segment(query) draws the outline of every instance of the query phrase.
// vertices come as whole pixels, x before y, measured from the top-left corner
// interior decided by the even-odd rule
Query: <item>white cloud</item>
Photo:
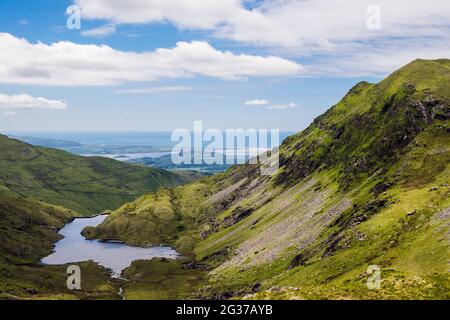
[[[51,100],[40,97],[34,97],[28,94],[9,95],[0,93],[0,109],[44,109],[61,110],[67,108],[67,103],[63,101],[57,100]],[[13,111],[9,111],[10,115],[12,115]]]
[[[100,0],[75,0],[82,9],[84,19],[104,19],[120,23],[151,23],[169,21],[182,28],[201,29],[215,29],[216,35],[240,41],[291,46],[331,48],[334,41],[363,40],[373,37],[388,36],[434,36],[445,33],[439,27],[449,27],[450,11],[447,0],[428,0],[425,6],[422,0],[338,0],[334,1],[324,0],[263,0],[250,10],[244,7],[245,0],[198,0],[194,1],[176,0],[134,0],[122,1]],[[381,32],[373,32],[367,29],[368,7],[376,4],[381,10]]]
[[[307,70],[310,75],[325,74],[350,75],[385,74],[416,58],[450,57],[450,7],[447,0],[429,0],[425,3],[421,0],[334,0],[263,0],[259,1],[237,0],[135,0],[121,1],[99,0],[75,0],[83,9],[84,17],[90,19],[103,19],[118,23],[143,23],[170,22],[182,29],[196,29],[209,30],[213,36],[236,41],[299,58],[315,56]],[[367,29],[367,21],[370,16],[366,9],[375,4],[381,9],[381,30],[371,30]],[[251,3],[251,8],[245,8],[247,3]]]
[[[114,93],[123,94],[151,94],[168,93],[172,93],[183,92],[191,90],[192,88],[184,86],[168,86],[164,87],[151,87],[145,88],[131,89],[115,90]]]
[[[166,49],[162,48],[151,52],[136,53],[116,50],[106,45],[86,45],[65,41],[57,42],[52,44],[36,43],[31,43],[24,39],[17,38],[7,33],[0,33],[0,83],[30,84],[72,86],[95,85],[114,85],[130,81],[149,81],[164,78],[186,78],[200,75],[230,80],[240,79],[245,77],[298,75],[302,70],[302,66],[294,62],[274,56],[260,56],[241,54],[217,50],[207,43],[198,41],[188,42],[178,42],[174,48]]]
[[[17,114],[15,112],[9,111],[8,112],[4,112],[3,115],[6,116],[14,116]]]
[[[450,41],[441,43],[438,39],[430,39],[425,41],[412,41],[407,43],[391,44],[385,47],[381,44],[368,48],[362,46],[356,46],[352,49],[344,50],[339,54],[329,57],[327,61],[321,64],[312,65],[308,67],[307,73],[313,75],[330,75],[361,76],[370,75],[383,76],[397,69],[418,58],[425,59],[429,59],[450,58]],[[360,47],[360,50],[356,49]]]
[[[271,110],[282,110],[299,108],[300,106],[293,102],[285,104],[275,104],[269,105],[270,103],[269,101],[262,99],[255,99],[245,102],[246,107],[247,106],[258,106],[256,107],[262,106],[266,106],[266,109]]]
[[[74,2],[82,8],[83,18],[90,19],[104,19],[112,21],[116,23],[150,23],[167,21],[171,21],[181,28],[188,28],[209,29],[214,27],[225,20],[227,16],[235,16],[240,9],[240,1],[236,0],[197,0],[193,1],[179,0],[134,0],[122,1],[100,0],[77,0]]]
[[[114,33],[115,33],[116,29],[115,25],[111,24],[107,24],[96,28],[80,32],[82,36],[91,37],[101,38],[106,37]]]
[[[261,106],[269,104],[270,102],[266,100],[262,99],[256,99],[252,100],[245,102],[245,105],[248,106]]]
[[[280,104],[268,106],[267,109],[272,110],[279,110],[294,109],[299,108],[299,104],[298,106],[296,103],[290,102],[292,103],[284,104]]]

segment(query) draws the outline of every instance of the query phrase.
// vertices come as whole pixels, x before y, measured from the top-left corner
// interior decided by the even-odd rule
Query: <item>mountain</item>
[[[114,209],[144,193],[156,190],[160,187],[174,186],[197,179],[199,174],[188,172],[177,174],[162,170],[142,167],[100,157],[80,157],[62,151],[34,146],[0,135],[0,299],[32,298],[36,296],[53,299],[118,299],[118,284],[111,279],[108,271],[91,261],[80,263],[86,281],[82,291],[72,292],[66,288],[66,266],[44,266],[39,264],[40,260],[51,253],[54,243],[61,238],[57,233],[66,223],[79,216],[97,214],[109,209]]]
[[[10,137],[24,142],[32,145],[45,147],[50,148],[60,148],[58,149],[71,148],[79,147],[83,146],[81,144],[77,142],[58,139],[40,138],[41,137],[26,136],[20,137],[12,136]]]
[[[115,209],[127,201],[132,201],[139,195],[156,190],[160,187],[172,187],[192,180],[187,175],[182,176],[168,171],[138,166],[100,157],[81,157],[59,150],[33,146],[17,140],[0,135],[0,197],[6,196],[15,197],[27,197],[71,209],[83,215],[91,215],[107,210]]]
[[[450,59],[413,61],[377,84],[362,82],[353,87],[342,100],[317,119],[305,130],[286,139],[280,147],[280,169],[275,176],[261,176],[258,165],[234,166],[226,172],[179,187],[145,195],[113,212],[98,228],[86,228],[82,233],[91,238],[122,240],[130,244],[146,246],[164,243],[172,245],[188,259],[166,268],[164,261],[142,261],[134,263],[126,272],[131,281],[124,286],[124,296],[136,298],[155,298],[154,292],[167,298],[220,298],[243,297],[251,299],[348,299],[410,299],[414,298],[449,299],[450,227],[449,172],[450,154]],[[373,278],[372,270],[381,270],[381,286],[379,290],[370,290],[366,283]],[[151,281],[160,277],[178,279],[174,284]],[[177,283],[181,289],[174,295]]]

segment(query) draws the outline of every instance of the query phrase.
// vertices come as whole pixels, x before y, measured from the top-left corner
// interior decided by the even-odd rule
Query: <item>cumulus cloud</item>
[[[116,29],[115,25],[111,24],[107,24],[107,25],[100,26],[100,27],[84,31],[80,32],[82,36],[91,37],[101,38],[106,37],[114,33],[115,33]]]
[[[261,106],[269,104],[269,101],[262,99],[255,99],[253,100],[252,100],[245,102],[245,105],[248,106]]]
[[[114,93],[123,94],[151,94],[168,93],[172,93],[183,92],[188,91],[192,89],[191,87],[181,86],[163,86],[161,87],[151,87],[145,88],[131,89],[115,90]]]
[[[99,0],[75,0],[82,8],[84,17],[88,19],[104,19],[118,23],[143,23],[170,22],[182,29],[197,29],[208,30],[214,36],[253,45],[296,57],[304,57],[317,56],[307,69],[308,74],[327,74],[350,75],[385,74],[416,58],[434,58],[450,56],[450,7],[447,0],[428,0],[425,5],[423,0],[335,0],[263,0],[259,1],[237,0],[199,0],[195,1],[175,0],[135,0],[121,1]],[[380,9],[380,29],[368,29],[367,22],[373,13],[368,8],[375,5]]]
[[[439,27],[449,27],[450,11],[447,0],[429,0],[425,6],[422,0],[399,0],[395,1],[385,0],[338,0],[334,1],[324,0],[262,0],[250,9],[245,7],[245,0],[198,0],[194,1],[176,0],[135,0],[121,1],[99,0],[75,0],[82,9],[84,19],[105,19],[120,23],[149,23],[169,21],[182,28],[203,29],[215,29],[218,35],[235,40],[282,45],[332,47],[332,41],[363,40],[371,37],[390,36],[435,36],[444,33]],[[368,8],[374,5],[378,6],[381,11],[382,22],[380,32],[372,32],[367,28]]]
[[[198,41],[188,42],[178,42],[174,48],[167,49],[163,48],[150,52],[140,53],[116,50],[106,45],[87,45],[64,41],[48,44],[40,43],[31,43],[25,39],[17,38],[7,33],[0,33],[0,83],[55,85],[69,86],[74,85],[115,85],[129,81],[149,81],[164,78],[181,78],[197,76],[202,76],[233,80],[247,77],[268,76],[279,76],[298,75],[302,70],[302,66],[295,62],[274,56],[260,56],[241,54],[235,54],[229,51],[221,51],[217,50],[207,43]]]
[[[172,22],[182,28],[188,28],[209,29],[224,21],[227,16],[234,16],[240,9],[240,1],[236,0],[197,0],[193,1],[179,0],[135,0],[121,1],[99,0],[76,0],[75,3],[81,7],[83,14],[83,18],[90,19],[105,19],[113,21],[117,23],[148,23],[168,21]]]
[[[28,94],[11,95],[0,93],[0,109],[10,109],[8,110],[17,109],[41,109],[62,110],[67,108],[67,103],[63,101],[57,100],[50,100],[45,98],[39,97],[34,97]],[[14,111],[4,112],[10,114],[8,115],[13,115]]]
[[[298,106],[296,103],[290,102],[292,103],[284,104],[280,104],[268,106],[267,109],[272,110],[279,110],[294,109],[299,108],[299,104]]]

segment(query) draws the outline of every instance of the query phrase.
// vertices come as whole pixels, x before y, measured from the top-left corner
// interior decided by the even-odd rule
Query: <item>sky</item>
[[[446,0],[379,0],[191,0],[58,0],[0,0],[0,132],[37,131],[170,131],[180,128],[192,129],[194,121],[203,121],[205,128],[232,129],[279,129],[283,131],[298,131],[303,129],[316,117],[338,102],[352,86],[361,81],[377,82],[395,70],[415,59],[450,58],[450,3]]]

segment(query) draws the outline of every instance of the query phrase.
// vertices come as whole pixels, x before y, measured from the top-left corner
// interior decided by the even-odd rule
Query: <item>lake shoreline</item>
[[[58,231],[58,234],[61,238],[54,245],[52,253],[41,259],[38,264],[45,265],[64,265],[70,263],[79,263],[87,261],[91,261],[111,271],[111,277],[116,278],[121,277],[122,272],[132,264],[135,260],[150,260],[155,258],[174,259],[181,258],[180,254],[170,247],[162,246],[155,246],[146,248],[128,245],[113,239],[107,240],[87,239],[80,233],[84,228],[90,226],[95,226],[102,223],[108,215],[104,213],[95,215],[91,217],[84,217],[74,218]]]

